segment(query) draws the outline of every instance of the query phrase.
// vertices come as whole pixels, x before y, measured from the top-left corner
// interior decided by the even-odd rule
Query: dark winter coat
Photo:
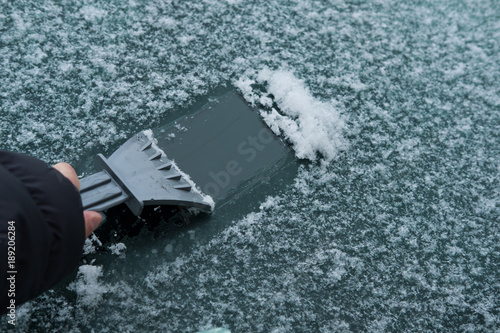
[[[17,306],[39,295],[52,287],[77,267],[80,258],[85,237],[85,230],[80,195],[72,183],[59,172],[38,159],[24,155],[0,150],[0,257],[1,313],[7,312],[13,298]]]

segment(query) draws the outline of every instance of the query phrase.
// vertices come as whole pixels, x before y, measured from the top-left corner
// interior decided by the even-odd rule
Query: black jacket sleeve
[[[0,249],[1,289],[0,304],[2,313],[7,312],[7,307],[13,298],[17,306],[39,295],[52,287],[77,266],[82,253],[82,249],[85,238],[85,229],[81,199],[77,189],[61,173],[35,158],[20,154],[0,150]]]

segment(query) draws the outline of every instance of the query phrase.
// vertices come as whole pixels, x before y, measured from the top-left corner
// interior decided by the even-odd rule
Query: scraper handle
[[[82,200],[83,210],[91,210],[101,212],[127,201],[129,197],[110,175],[107,171],[104,170],[84,178],[80,179],[80,192]]]
[[[121,146],[108,158],[98,153],[95,161],[96,169],[102,171],[80,179],[80,192],[84,210],[102,212],[124,202],[136,216],[140,216],[144,206],[149,205],[155,206],[164,205],[194,207],[204,211],[210,211],[213,206],[197,191],[192,189],[192,186],[185,177],[174,165],[175,164],[155,148],[151,139],[143,132],[135,135]]]

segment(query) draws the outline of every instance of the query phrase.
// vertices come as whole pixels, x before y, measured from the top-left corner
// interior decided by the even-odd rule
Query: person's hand
[[[84,211],[85,226],[86,238],[98,227],[102,220],[102,216],[98,212],[92,211]],[[75,171],[72,166],[67,163],[59,163],[53,166],[57,170],[64,176],[69,179],[78,190],[80,190],[80,184],[79,179]]]

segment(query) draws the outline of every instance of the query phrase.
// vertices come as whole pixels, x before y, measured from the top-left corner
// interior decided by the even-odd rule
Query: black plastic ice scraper
[[[185,116],[166,126],[140,132],[128,140],[108,158],[99,153],[96,159],[96,168],[101,171],[81,179],[81,194],[84,210],[103,211],[124,202],[136,216],[140,215],[145,205],[168,205],[194,207],[204,211],[211,211],[215,204],[232,193],[243,191],[252,184],[260,181],[259,174],[263,173],[268,175],[280,168],[290,154],[290,148],[277,137],[264,123],[256,110],[250,107],[237,92],[231,92],[209,103],[193,114]]]

